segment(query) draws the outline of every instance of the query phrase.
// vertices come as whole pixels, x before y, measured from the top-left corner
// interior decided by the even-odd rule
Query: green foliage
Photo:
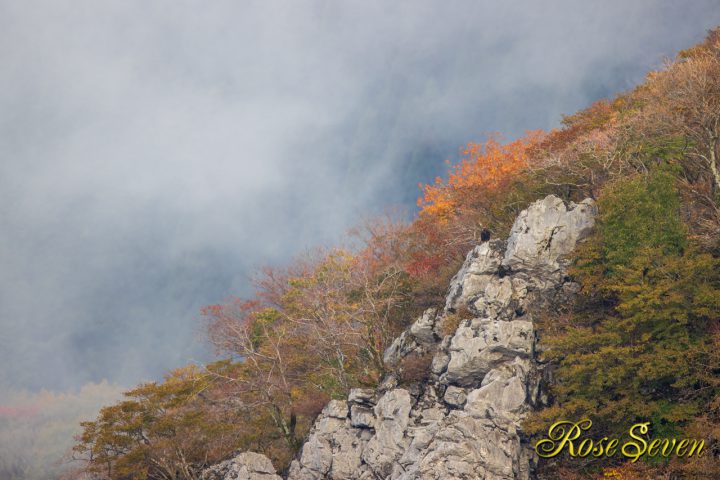
[[[686,243],[686,231],[679,218],[680,200],[674,185],[675,177],[665,170],[657,170],[647,177],[639,176],[609,186],[605,191],[599,203],[600,215],[599,222],[602,226],[603,248],[604,259],[611,272],[620,267],[628,264],[642,248],[661,248],[661,254],[673,255],[682,252]]]
[[[720,260],[689,245],[679,215],[679,200],[672,175],[661,168],[649,175],[629,178],[607,188],[599,202],[601,212],[595,237],[579,251],[573,274],[584,285],[569,326],[546,341],[549,347],[546,356],[557,363],[556,381],[552,387],[555,403],[527,423],[531,430],[540,431],[557,418],[569,419],[592,418],[594,435],[620,435],[636,421],[651,421],[656,435],[676,433],[691,422],[718,393],[708,383],[699,365],[704,365],[711,330],[720,318]]]

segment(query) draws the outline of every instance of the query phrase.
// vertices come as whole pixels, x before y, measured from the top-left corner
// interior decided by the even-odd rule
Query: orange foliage
[[[407,252],[406,271],[415,278],[435,278],[443,266],[452,266],[456,258],[463,255],[471,245],[478,244],[480,231],[499,219],[492,207],[499,202],[498,196],[505,194],[508,188],[523,174],[528,172],[535,151],[546,135],[541,131],[533,131],[512,142],[502,143],[497,136],[491,136],[483,143],[470,142],[462,151],[462,160],[450,169],[447,181],[437,178],[434,184],[421,186],[423,193],[417,202],[421,212],[410,229],[411,245]]]
[[[445,222],[462,204],[464,193],[480,194],[501,190],[513,176],[527,168],[529,164],[529,153],[545,135],[540,131],[527,132],[525,137],[506,144],[501,143],[496,136],[492,136],[483,143],[470,142],[462,152],[463,159],[451,169],[447,182],[438,177],[433,185],[424,185],[423,196],[417,201],[421,209],[420,216],[430,216]]]

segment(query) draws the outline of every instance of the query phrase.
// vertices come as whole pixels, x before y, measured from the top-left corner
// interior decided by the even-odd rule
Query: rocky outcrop
[[[244,452],[231,459],[210,467],[203,472],[201,478],[203,480],[283,480],[276,473],[271,461],[264,455],[252,452]]]
[[[386,363],[398,365],[405,356],[416,353],[433,355],[429,381],[398,388],[398,380],[389,375],[376,390],[352,390],[346,401],[331,401],[319,416],[297,459],[292,462],[288,480],[351,479],[531,479],[536,459],[521,430],[521,422],[527,413],[542,402],[541,387],[542,369],[535,360],[536,335],[533,323],[534,316],[568,300],[578,288],[566,275],[567,256],[594,225],[595,206],[591,200],[567,205],[554,195],[533,204],[519,215],[506,242],[498,240],[483,242],[469,253],[461,269],[452,280],[444,309],[428,310],[385,351]],[[454,334],[443,337],[439,326],[450,315],[464,316]]]
[[[431,308],[427,310],[406,330],[398,337],[384,353],[384,361],[386,365],[392,366],[397,364],[400,360],[411,352],[418,353],[425,353],[434,349],[438,341],[441,337],[439,330],[439,323],[436,310]]]

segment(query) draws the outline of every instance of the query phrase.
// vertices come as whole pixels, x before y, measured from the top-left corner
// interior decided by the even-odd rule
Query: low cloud
[[[316,1],[284,3],[218,1],[99,2],[83,1],[0,2],[0,225],[0,390],[76,387],[105,378],[126,385],[157,376],[165,369],[208,358],[197,316],[199,306],[250,291],[248,278],[258,265],[281,262],[311,246],[331,242],[362,216],[394,204],[412,209],[418,183],[443,172],[443,160],[456,158],[459,146],[498,130],[513,138],[527,129],[556,127],[561,117],[601,97],[632,87],[665,57],[703,38],[705,30],[720,22],[718,2],[503,2],[346,2]]]
[[[72,468],[78,468],[80,464],[72,461],[71,449],[73,445],[73,437],[81,432],[80,422],[94,419],[99,408],[117,401],[121,396],[120,388],[105,382],[87,384],[80,389],[61,393],[46,391],[36,392],[18,391],[6,395],[5,403],[0,405],[0,478],[7,480],[27,480],[56,479],[63,472]]]

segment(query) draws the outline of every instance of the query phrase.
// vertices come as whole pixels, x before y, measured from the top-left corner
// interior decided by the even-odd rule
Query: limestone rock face
[[[283,480],[276,473],[271,461],[264,455],[252,452],[244,452],[231,459],[213,466],[205,470],[202,474],[202,480]]]
[[[435,309],[431,308],[425,311],[411,326],[398,337],[384,353],[384,362],[388,365],[396,365],[398,361],[411,352],[424,353],[434,348],[440,337],[438,330],[438,319]]]
[[[408,354],[434,352],[430,382],[415,388],[398,388],[395,378],[386,379],[374,396],[371,391],[352,391],[349,397],[350,408],[347,418],[331,417],[328,409],[321,414],[298,460],[293,462],[288,479],[531,479],[535,463],[533,451],[523,440],[521,422],[526,414],[539,403],[541,370],[535,361],[535,333],[532,315],[564,301],[576,290],[566,276],[567,256],[594,225],[595,207],[591,200],[569,205],[553,195],[533,204],[517,217],[507,241],[495,240],[479,244],[468,255],[461,269],[452,280],[443,312],[428,310],[385,351],[385,362],[393,366]],[[453,335],[442,338],[437,326],[444,315],[462,311],[470,312]]]
[[[558,260],[572,251],[577,241],[586,235],[588,231],[594,224],[594,217],[596,210],[594,203],[591,199],[587,199],[579,204],[570,203],[568,207],[557,197],[551,195],[533,204],[527,209],[519,214],[512,228],[503,260],[503,264],[514,268],[519,267],[539,267],[547,270],[559,268]]]
[[[428,310],[385,351],[385,362],[393,366],[408,354],[434,352],[430,381],[416,389],[398,388],[394,379],[385,380],[375,396],[367,391],[350,393],[348,418],[341,419],[321,414],[298,460],[294,461],[288,479],[530,479],[533,475],[535,458],[530,446],[524,443],[520,425],[525,415],[539,403],[541,371],[535,360],[535,333],[532,316],[568,299],[577,289],[566,277],[567,256],[594,226],[595,206],[592,200],[567,204],[554,195],[534,203],[518,216],[507,241],[497,240],[482,243],[470,251],[462,267],[452,280],[443,312]],[[456,312],[469,312],[453,335],[442,338],[437,327],[443,316]]]
[[[533,355],[534,343],[534,331],[532,322],[524,320],[503,321],[486,318],[472,320],[471,325],[459,327],[452,338],[449,348],[450,358],[446,371],[442,378],[446,383],[464,386],[480,385],[491,371],[517,360],[528,364],[528,360]]]
[[[542,402],[541,381],[543,373],[535,359],[536,337],[532,317],[568,300],[578,288],[566,275],[567,256],[592,228],[596,211],[592,200],[567,204],[553,195],[534,203],[517,217],[507,241],[494,240],[480,244],[470,251],[461,269],[452,280],[443,311],[429,309],[385,351],[385,361],[393,366],[410,353],[433,353],[429,380],[422,384],[398,386],[398,380],[390,374],[376,390],[356,389],[351,391],[347,401],[332,401],[319,416],[297,459],[292,462],[288,480],[441,479],[532,479],[536,460],[532,448],[524,440],[521,423],[527,413]],[[443,337],[438,327],[443,317],[450,314],[461,315],[463,319],[454,334]]]
[[[503,241],[495,240],[477,246],[469,252],[463,265],[460,270],[452,279],[446,302],[445,311],[456,309],[459,305],[466,305],[470,299],[483,295],[486,289],[499,271],[502,261]]]

